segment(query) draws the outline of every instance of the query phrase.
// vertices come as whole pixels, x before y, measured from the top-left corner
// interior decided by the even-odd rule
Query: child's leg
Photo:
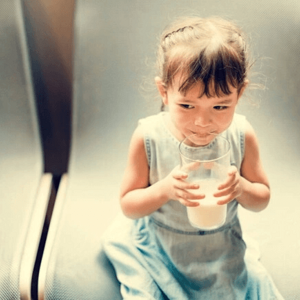
[[[138,260],[137,258],[140,254],[132,242],[132,221],[120,216],[104,235],[103,240],[103,247],[106,254],[114,267],[118,279],[121,285],[121,292],[123,299],[133,299],[162,300],[166,299],[158,286],[149,273]]]
[[[269,274],[262,264],[257,260],[246,260],[246,264],[248,273],[248,286],[247,291],[246,300],[262,300],[266,299],[275,300],[284,300],[284,299],[278,290]]]
[[[121,294],[124,300],[128,300],[135,299],[160,300],[164,300],[166,299],[161,291],[148,272],[140,266],[139,268],[136,264],[131,270],[126,264],[126,270],[130,272],[133,270],[131,274],[129,272],[128,277],[124,272],[117,274],[118,278],[121,283]],[[135,274],[133,277],[134,272]]]

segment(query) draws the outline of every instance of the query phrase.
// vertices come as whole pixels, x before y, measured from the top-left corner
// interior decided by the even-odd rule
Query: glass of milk
[[[218,205],[217,202],[222,198],[217,198],[212,195],[218,191],[218,186],[226,180],[229,166],[230,166],[230,143],[226,138],[220,135],[212,135],[204,137],[203,136],[191,135],[182,141],[179,146],[179,150],[181,158],[181,169],[185,171],[188,175],[186,181],[198,184],[200,189],[192,189],[188,192],[195,194],[205,194],[205,198],[200,200],[191,200],[200,202],[198,207],[187,207],[187,215],[192,226],[202,230],[213,230],[223,225],[226,221],[227,209],[227,205]]]

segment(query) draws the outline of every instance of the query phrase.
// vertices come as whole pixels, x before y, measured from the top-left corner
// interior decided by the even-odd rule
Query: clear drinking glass
[[[230,163],[230,144],[227,139],[219,135],[214,135],[212,142],[205,146],[197,145],[197,136],[193,135],[183,140],[179,146],[179,150],[181,158],[181,169],[185,171],[188,175],[186,181],[198,184],[201,188],[197,189],[192,189],[188,192],[195,194],[205,194],[205,198],[200,200],[191,200],[200,202],[198,207],[187,207],[187,212],[190,224],[194,227],[204,230],[213,230],[223,225],[226,221],[227,209],[227,205],[218,205],[217,202],[222,198],[217,198],[212,195],[218,191],[218,186],[226,180]]]

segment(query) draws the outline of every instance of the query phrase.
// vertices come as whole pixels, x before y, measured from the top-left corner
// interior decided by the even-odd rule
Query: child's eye
[[[227,106],[214,106],[214,109],[219,110],[224,110],[228,108]]]
[[[194,108],[194,106],[187,104],[180,104],[181,107],[185,109],[190,109]]]

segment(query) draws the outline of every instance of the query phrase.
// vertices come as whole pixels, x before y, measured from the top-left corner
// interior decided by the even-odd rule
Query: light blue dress
[[[163,299],[194,300],[203,299],[212,300],[216,299],[229,300],[240,299],[259,300],[284,299],[277,290],[267,272],[255,256],[250,255],[245,259],[246,244],[243,238],[237,212],[238,202],[234,200],[228,204],[226,223],[220,228],[212,231],[201,231],[191,226],[187,217],[186,207],[182,205],[177,201],[170,201],[152,214],[137,220],[130,220],[121,215],[107,231],[103,238],[103,244],[104,250],[114,267],[118,278],[121,284],[121,293],[124,299]],[[150,171],[149,177],[151,185],[164,178],[180,163],[180,159],[178,150],[179,142],[165,125],[163,115],[168,112],[164,112],[140,120],[139,125],[143,128],[145,145]],[[240,169],[244,153],[245,116],[235,114],[232,124],[223,134],[231,142],[231,164],[235,165]]]

